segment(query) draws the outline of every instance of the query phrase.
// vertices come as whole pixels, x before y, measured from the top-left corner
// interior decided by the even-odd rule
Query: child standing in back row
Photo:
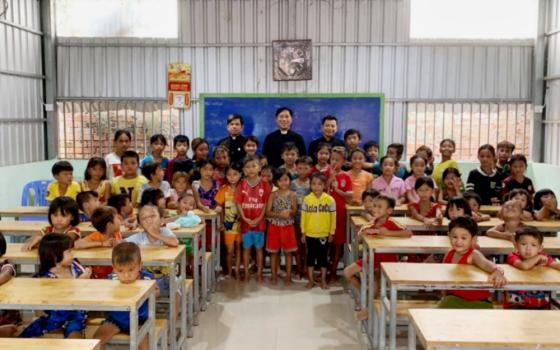
[[[496,170],[495,165],[496,154],[493,146],[489,144],[486,144],[479,147],[478,152],[478,158],[480,163],[480,167],[471,171],[468,177],[466,189],[468,191],[473,191],[481,197],[482,205],[500,205],[501,200],[502,183],[504,179],[504,175]]]
[[[151,136],[150,141],[151,154],[144,157],[141,163],[140,167],[143,168],[148,163],[153,161],[159,163],[164,173],[164,175],[169,163],[168,158],[164,157],[163,154],[164,151],[167,146],[167,140],[163,134],[155,134]]]
[[[115,131],[113,142],[114,152],[107,154],[104,158],[107,168],[107,178],[111,180],[121,175],[122,174],[121,167],[122,156],[123,156],[130,146],[132,135],[128,130],[123,129],[119,129]]]

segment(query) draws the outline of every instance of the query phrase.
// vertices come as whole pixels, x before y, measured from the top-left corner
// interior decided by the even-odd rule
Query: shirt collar
[[[496,175],[497,171],[497,169],[494,169],[492,173],[490,174],[485,173],[481,168],[482,167],[478,167],[477,169],[480,174],[486,177],[492,177]]]

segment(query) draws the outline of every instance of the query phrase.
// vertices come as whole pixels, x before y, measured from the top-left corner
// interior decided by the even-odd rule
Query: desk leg
[[[178,285],[176,275],[175,276],[174,264],[171,264],[169,270],[170,288],[170,294],[169,298],[170,302],[169,307],[169,334],[171,349],[175,350],[177,349],[176,320],[175,313],[177,309],[177,301]]]
[[[386,310],[385,306],[386,292],[386,287],[385,274],[381,270],[381,278],[380,302],[379,329],[379,344],[378,349],[385,349],[386,321]]]
[[[351,231],[350,220],[350,214],[347,210],[346,219],[346,243],[344,247],[343,253],[344,266],[347,266],[351,264],[348,247],[349,246],[347,245],[352,243],[350,229]]]
[[[130,350],[138,350],[139,342],[138,335],[139,335],[138,312],[137,308],[132,308],[129,315],[130,317]],[[149,309],[149,317],[146,322],[155,322],[155,304],[153,309],[154,315],[152,319],[152,306],[150,302]]]
[[[181,258],[180,274],[180,278],[178,282],[178,287],[179,291],[182,291],[181,296],[181,322],[180,326],[181,330],[181,334],[177,343],[176,349],[178,350],[182,348],[183,344],[186,339],[188,330],[187,329],[188,318],[187,307],[188,302],[187,298],[191,299],[191,297],[187,295],[185,287],[186,275],[186,251]]]
[[[409,321],[408,330],[408,349],[411,350],[416,350],[416,335],[414,327],[411,321]]]
[[[373,344],[377,344],[378,338],[378,329],[379,318],[376,312],[373,304],[375,297],[375,289],[376,291],[374,264],[375,266],[375,253],[373,249],[368,247],[369,254],[368,269],[370,275],[368,288],[369,292],[367,301],[368,311],[368,315],[370,320],[370,326],[369,331],[373,340]]]
[[[201,258],[202,267],[201,286],[200,310],[205,311],[207,307],[206,305],[207,299],[208,285],[207,272],[208,274],[207,268],[207,264],[205,263],[206,249],[206,233],[204,233],[202,237],[202,241]]]
[[[396,322],[397,314],[396,316],[397,307],[396,305],[397,301],[397,290],[395,285],[391,283],[390,290],[390,329],[389,333],[390,339],[390,350],[396,350]]]
[[[218,217],[212,218],[212,228],[213,250],[213,260],[214,258],[213,270],[211,276],[211,288],[212,292],[215,292],[216,283],[220,265],[220,247],[219,236],[220,234],[218,230]]]
[[[198,325],[198,316],[200,309],[200,273],[199,269],[200,265],[200,258],[201,260],[199,249],[200,241],[200,237],[198,234],[193,237],[193,267],[194,301],[194,310],[195,312],[193,316],[194,318],[194,325]]]
[[[150,327],[148,332],[149,340],[149,348],[152,349],[157,350],[157,339],[155,330],[156,312],[156,300],[155,289],[150,295],[149,300],[149,317]],[[164,349],[166,345],[168,344],[164,344]],[[141,342],[142,338],[138,341]],[[138,316],[135,316],[137,320]]]

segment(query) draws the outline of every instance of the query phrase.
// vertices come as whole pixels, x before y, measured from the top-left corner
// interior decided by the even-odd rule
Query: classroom
[[[337,349],[353,350],[438,349],[560,349],[560,207],[556,195],[560,193],[560,0],[0,0],[0,350],[128,350]]]

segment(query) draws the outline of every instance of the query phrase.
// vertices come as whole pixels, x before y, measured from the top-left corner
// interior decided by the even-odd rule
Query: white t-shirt
[[[162,181],[159,188],[163,193],[164,194],[164,198],[167,199],[171,196],[171,188],[170,184],[166,181]],[[138,195],[138,198],[137,202],[140,203],[141,201],[142,194],[145,190],[149,188],[153,188],[149,183],[145,183],[141,188]]]
[[[121,157],[116,154],[115,152],[111,152],[104,157],[107,167],[107,179],[111,180],[116,177],[122,175],[121,164]]]
[[[144,231],[143,231],[129,237],[125,239],[125,241],[134,243],[140,246],[145,246],[149,245],[154,246],[163,246],[166,244],[160,240],[153,242],[149,241],[148,234]],[[174,233],[166,227],[162,227],[160,230],[160,234],[167,237],[176,237]]]

